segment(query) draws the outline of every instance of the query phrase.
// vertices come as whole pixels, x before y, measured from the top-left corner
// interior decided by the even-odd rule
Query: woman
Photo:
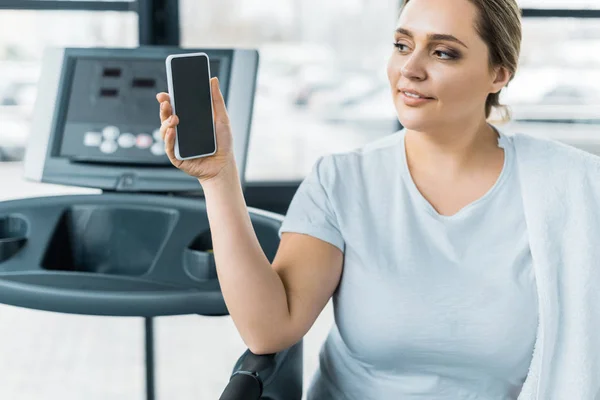
[[[589,371],[598,366],[593,354],[599,347],[575,326],[583,320],[598,322],[597,309],[581,311],[577,320],[561,313],[566,329],[554,329],[553,289],[549,273],[552,261],[544,258],[548,240],[555,238],[554,247],[563,250],[560,233],[551,238],[537,213],[543,190],[530,189],[550,181],[536,178],[538,166],[527,162],[527,141],[507,136],[487,122],[502,90],[515,76],[521,43],[520,12],[515,0],[407,0],[401,11],[387,72],[398,117],[405,129],[356,150],[320,158],[295,195],[282,226],[280,248],[271,266],[254,235],[244,202],[231,149],[232,137],[225,105],[216,80],[212,79],[219,150],[215,157],[180,162],[173,155],[175,117],[165,120],[171,114],[167,93],[158,94],[167,153],[175,166],[199,179],[205,193],[219,280],[232,319],[250,350],[257,354],[278,352],[301,340],[333,295],[335,323],[320,353],[320,367],[311,384],[308,399],[548,399],[568,393],[579,400],[600,392]],[[559,272],[567,278],[568,271],[596,279],[599,273],[588,271],[595,259],[558,250],[557,254],[570,269]],[[598,296],[571,277],[569,288],[577,288],[570,303],[555,303],[563,310]],[[581,158],[600,172],[599,161],[539,142],[534,149],[546,147],[569,161]],[[591,214],[573,214],[580,228]],[[545,313],[539,328],[538,293]],[[558,347],[562,341],[581,343],[580,347]],[[585,180],[583,173],[566,179],[578,183]],[[600,199],[600,191],[587,196]]]

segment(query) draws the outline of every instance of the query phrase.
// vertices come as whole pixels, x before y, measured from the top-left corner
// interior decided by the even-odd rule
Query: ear
[[[493,72],[494,79],[490,89],[490,93],[497,93],[503,88],[507,85],[511,78],[511,74],[507,68],[503,66],[499,66],[494,68],[494,74]]]

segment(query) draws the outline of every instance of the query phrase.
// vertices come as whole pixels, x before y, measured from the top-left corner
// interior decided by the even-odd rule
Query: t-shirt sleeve
[[[279,232],[279,238],[283,232],[295,232],[309,235],[327,242],[335,246],[344,252],[344,243],[337,217],[331,203],[331,188],[327,188],[327,183],[332,181],[331,155],[320,157],[314,165],[307,177],[302,181],[291,202]]]

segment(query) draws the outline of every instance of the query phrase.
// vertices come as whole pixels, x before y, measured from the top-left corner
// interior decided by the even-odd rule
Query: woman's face
[[[488,49],[484,41],[480,38],[475,29],[475,23],[478,9],[467,0],[411,0],[404,9],[399,19],[394,41],[397,45],[394,49],[389,61],[387,70],[395,105],[400,122],[408,129],[419,131],[432,131],[451,124],[461,125],[461,123],[485,120],[485,101],[490,92],[496,92],[502,88],[503,82],[494,84],[496,74],[489,70]],[[432,99],[420,100],[418,104],[410,104],[415,100],[407,99],[401,90],[404,88],[416,91]],[[427,37],[430,35],[447,35],[449,36]]]

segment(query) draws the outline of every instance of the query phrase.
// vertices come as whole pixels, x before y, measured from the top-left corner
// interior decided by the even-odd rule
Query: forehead
[[[403,10],[397,22],[396,27],[401,27],[410,31],[417,37],[426,35],[430,33],[447,34],[455,36],[468,45],[474,40],[477,33],[475,30],[475,19],[477,16],[477,8],[468,0],[410,0]]]

